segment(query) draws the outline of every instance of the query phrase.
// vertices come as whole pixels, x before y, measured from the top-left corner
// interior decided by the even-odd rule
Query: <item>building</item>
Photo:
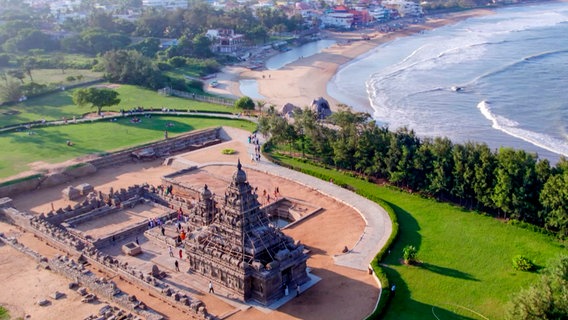
[[[261,207],[253,188],[248,182],[239,160],[236,170],[223,196],[216,198],[205,185],[201,191],[199,202],[191,212],[189,220],[196,230],[185,243],[191,271],[209,278],[213,283],[224,287],[240,300],[254,300],[267,306],[285,295],[286,289],[310,281],[306,269],[307,256],[304,252],[304,247],[270,224],[268,215]]]
[[[232,53],[236,52],[241,49],[245,41],[244,35],[240,34],[235,34],[233,29],[211,29],[207,31],[206,35],[212,42],[212,51],[215,53]]]
[[[142,3],[143,7],[162,7],[166,9],[175,9],[180,8],[184,9],[189,7],[188,6],[189,2],[186,0],[142,0]]]
[[[382,1],[382,5],[387,8],[396,10],[401,17],[412,16],[422,16],[423,12],[422,8],[420,4],[415,2],[403,0],[385,0],[387,1]]]

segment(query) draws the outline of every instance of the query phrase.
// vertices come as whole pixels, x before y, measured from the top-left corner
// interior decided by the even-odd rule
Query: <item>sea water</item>
[[[313,41],[297,47],[294,47],[287,51],[269,58],[266,62],[266,68],[269,70],[276,70],[281,68],[299,59],[305,58],[318,53],[327,48],[335,44],[337,41],[330,39],[323,39],[321,40]]]
[[[568,3],[547,3],[535,5],[503,8],[490,15],[468,19],[458,23],[408,37],[400,38],[381,46],[341,68],[328,85],[329,95],[361,111],[371,110],[376,121],[393,129],[406,126],[421,136],[445,136],[457,143],[468,141],[484,142],[494,149],[504,146],[538,153],[539,157],[557,161],[561,155],[568,156],[568,40]]]

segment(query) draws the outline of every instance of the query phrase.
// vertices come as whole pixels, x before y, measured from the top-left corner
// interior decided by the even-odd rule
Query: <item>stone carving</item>
[[[269,223],[268,215],[262,210],[255,194],[239,161],[236,170],[220,204],[216,201],[206,186],[201,190],[200,199],[190,214],[190,222],[195,230],[202,228],[185,244],[191,270],[201,274],[226,288],[243,300],[253,299],[263,304],[269,304],[283,296],[285,287],[291,285],[302,284],[308,281],[306,269],[307,256],[303,252],[303,245],[294,243],[293,239],[285,235]]]

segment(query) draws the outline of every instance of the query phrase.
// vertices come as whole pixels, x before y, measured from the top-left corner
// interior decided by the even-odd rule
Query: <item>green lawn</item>
[[[0,134],[0,149],[2,153],[0,160],[0,178],[4,178],[29,169],[29,164],[36,161],[55,163],[89,154],[93,154],[115,150],[163,139],[166,123],[170,122],[175,125],[167,129],[170,137],[193,130],[216,126],[231,126],[253,131],[257,125],[246,121],[217,118],[199,117],[154,116],[150,119],[142,117],[142,123],[131,123],[128,118],[120,119],[116,122],[104,121],[81,124],[73,124],[33,129],[34,134],[30,135],[26,132],[15,132]],[[70,147],[66,145],[66,140],[70,140],[75,144]]]
[[[79,107],[73,104],[72,99],[72,90],[69,90],[31,99],[25,102],[12,106],[6,106],[0,107],[0,127],[44,119],[49,120],[59,120],[65,117],[70,119],[74,116],[79,117],[94,110],[87,107]],[[156,91],[130,85],[119,85],[115,90],[119,92],[120,104],[109,109],[106,108],[102,111],[109,110],[119,111],[121,109],[129,109],[139,106],[146,108],[160,108],[165,107],[173,109],[191,110],[221,112],[237,112],[234,108],[191,100],[174,97],[167,97],[159,95]]]
[[[81,76],[83,77],[80,82],[86,82],[100,79],[104,76],[102,72],[95,72],[90,70],[78,69],[65,69],[64,73],[59,69],[35,69],[31,71],[33,79],[36,83],[45,84],[56,83],[60,83],[64,85],[71,85],[79,83],[78,81],[67,81],[67,77],[72,76],[74,77]],[[29,76],[23,81],[29,82]]]
[[[399,236],[391,252],[383,262],[391,284],[396,285],[396,293],[389,306],[384,319],[503,319],[510,296],[537,280],[538,274],[517,271],[513,269],[511,260],[515,255],[522,254],[530,258],[539,266],[545,266],[550,259],[566,251],[565,246],[550,237],[510,225],[490,217],[467,211],[455,206],[399,191],[389,187],[382,187],[344,175],[336,171],[323,169],[286,158],[278,157],[282,161],[333,177],[335,182],[348,184],[363,194],[367,193],[385,200],[395,209],[400,227]],[[419,266],[407,266],[401,264],[402,248],[409,243],[418,249],[418,259],[423,263]]]

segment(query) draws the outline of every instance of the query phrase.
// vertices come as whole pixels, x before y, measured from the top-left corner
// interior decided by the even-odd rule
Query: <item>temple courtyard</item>
[[[157,206],[145,198],[129,206],[121,207],[119,212],[93,219],[76,219],[64,222],[78,235],[95,243],[109,240],[98,251],[147,274],[157,267],[164,276],[161,281],[169,287],[185,292],[192,298],[203,302],[209,315],[221,319],[362,319],[374,309],[379,293],[379,287],[374,277],[365,270],[365,263],[352,264],[344,262],[345,248],[352,249],[358,244],[368,225],[360,213],[347,204],[324,194],[315,187],[296,182],[272,173],[270,167],[251,160],[251,146],[247,140],[249,132],[224,127],[225,142],[205,148],[175,156],[167,162],[163,159],[137,162],[101,169],[96,174],[75,179],[73,185],[88,184],[101,194],[135,185],[160,186],[166,181],[174,183],[173,194],[178,192],[178,184],[200,191],[205,185],[215,195],[220,196],[231,182],[238,160],[242,163],[248,181],[262,206],[273,204],[276,211],[287,213],[295,222],[279,230],[304,246],[310,280],[302,283],[302,293],[297,297],[294,288],[277,302],[265,305],[254,302],[246,303],[236,298],[233,292],[215,284],[215,293],[209,293],[208,279],[192,271],[186,251],[173,246],[173,258],[169,249],[180,229],[190,230],[190,223],[170,223],[151,228],[146,223],[154,217],[165,216],[178,209]],[[34,319],[85,319],[90,315],[97,314],[106,303],[103,298],[98,303],[84,304],[75,292],[68,288],[69,281],[63,277],[36,267],[35,260],[4,244],[1,248],[0,273],[10,290],[0,290],[0,304],[7,306],[13,316]],[[87,268],[99,276],[111,280],[124,292],[135,296],[147,306],[168,319],[179,319],[197,316],[149,289],[102,268],[87,264]],[[61,196],[65,184],[13,197],[13,206],[19,210],[38,215],[60,208],[72,207],[85,201],[85,197],[71,200]],[[29,248],[49,258],[67,253],[46,243],[42,240],[7,223],[0,222],[0,232],[13,237]],[[141,254],[131,255],[125,253],[123,245],[137,243],[141,250]],[[39,306],[38,301],[51,295],[56,290],[64,294],[61,298],[51,299],[49,305]],[[192,206],[199,201],[199,194],[186,194],[187,206]],[[194,170],[171,176],[181,169],[194,166]],[[223,154],[222,149],[236,150],[232,155]],[[138,225],[129,233],[123,233],[123,229]],[[184,209],[184,214],[188,214],[190,209]]]

